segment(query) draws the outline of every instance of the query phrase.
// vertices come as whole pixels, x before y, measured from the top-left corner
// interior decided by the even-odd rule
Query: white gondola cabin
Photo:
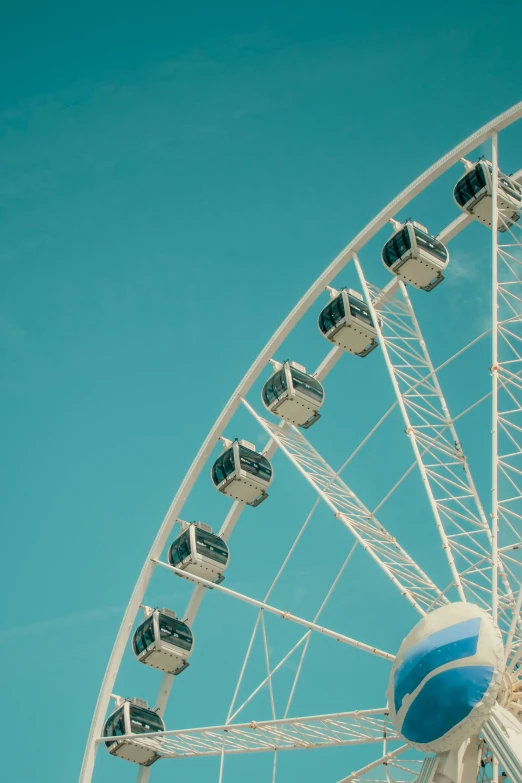
[[[473,164],[468,161],[463,160],[467,172],[459,180],[454,189],[454,199],[459,208],[480,222],[491,228],[492,222],[492,200],[493,168],[491,163],[486,160],[480,160]],[[499,171],[498,176],[498,231],[505,232],[507,228],[520,219],[520,211],[522,207],[522,187],[514,180]]]
[[[110,754],[146,767],[152,765],[160,756],[162,738],[146,737],[140,737],[141,734],[165,731],[165,726],[160,716],[149,708],[146,701],[139,699],[124,700],[117,697],[116,703],[118,708],[106,720],[103,731],[103,736],[109,739],[104,743]],[[124,735],[134,735],[123,739],[118,739]]]
[[[307,374],[304,367],[294,362],[286,362],[282,365],[274,361],[275,371],[264,385],[262,392],[262,402],[268,410],[286,421],[306,429],[320,418],[319,410],[324,402],[324,390],[322,384],[314,377]]]
[[[330,288],[331,301],[323,308],[318,319],[318,326],[321,333],[332,343],[336,344],[344,350],[360,357],[364,358],[378,346],[376,330],[368,307],[361,294],[351,289],[343,289],[339,291]]]
[[[225,541],[219,536],[214,534],[210,526],[200,522],[189,524],[182,522],[182,533],[175,539],[168,552],[169,564],[189,573],[219,584],[224,578],[223,573],[227,567],[229,560],[229,550]]]
[[[145,610],[146,618],[138,627],[134,633],[132,641],[133,652],[140,662],[167,673],[178,675],[189,666],[188,659],[193,649],[193,634],[188,625],[176,617],[176,613],[168,609],[151,609],[147,607]]]
[[[273,473],[272,467],[268,459],[262,454],[256,451],[254,445],[245,441],[238,441],[237,439],[232,442],[222,439],[228,447],[215,462],[211,470],[211,477],[214,484],[220,492],[238,501],[246,503],[253,507],[257,506],[268,497],[266,490],[272,481]]]
[[[436,238],[428,233],[425,227],[414,221],[408,221],[402,224],[392,220],[396,230],[393,235],[385,244],[382,251],[382,261],[387,269],[405,282],[425,291],[431,291],[444,280],[443,272],[447,267],[449,260],[449,254],[445,245]]]

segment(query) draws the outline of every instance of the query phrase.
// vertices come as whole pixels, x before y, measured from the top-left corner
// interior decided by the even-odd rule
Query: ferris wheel
[[[96,780],[95,765],[100,757],[145,783],[156,770],[190,758],[192,764],[215,758],[218,781],[226,780],[228,757],[264,753],[273,757],[271,780],[278,779],[278,757],[316,750],[324,754],[342,747],[347,770],[337,783],[498,783],[499,777],[522,783],[522,435],[522,169],[508,175],[500,169],[499,137],[522,116],[521,102],[477,131],[438,161],[384,208],[325,269],[275,332],[225,405],[190,467],[151,546],[124,615],[101,686],[84,755],[79,783]],[[176,703],[176,684],[202,675],[206,651],[190,669],[203,600],[250,605],[254,624],[227,715],[222,723],[169,729],[165,721],[168,702]],[[488,252],[488,306],[492,319],[436,367],[421,328],[423,303],[442,294],[452,274],[451,245],[467,229],[480,232],[480,243]],[[279,567],[266,595],[254,597],[235,584],[233,532],[246,508],[251,519],[268,511],[282,474],[273,465],[278,458],[316,498],[290,543],[284,538]],[[329,645],[366,656],[371,665],[388,668],[379,708],[364,703],[349,711],[295,713],[292,706],[310,643],[321,637],[327,667]],[[320,616],[349,570],[356,549],[368,571],[385,577],[390,601],[407,610],[409,632],[390,651],[375,644],[369,625],[362,639],[323,624]],[[335,439],[338,427],[327,415],[337,365],[345,362],[355,373],[380,361],[389,383],[389,405],[337,468],[322,454],[328,438]],[[273,602],[274,590],[290,566],[308,526],[321,509],[343,534],[339,566],[310,617]],[[379,504],[354,489],[350,470],[394,417],[401,422],[394,436],[409,447],[404,468],[390,445],[388,458],[398,470],[391,484],[383,483]],[[436,565],[430,548],[424,561],[408,553],[413,541],[386,518],[386,509],[407,483],[415,480],[431,517],[423,516],[415,532],[414,550],[422,553],[423,530],[432,529],[445,570]],[[462,411],[452,412],[441,387],[441,371],[466,359],[478,346],[487,347],[487,391],[477,384]],[[447,196],[457,215],[444,229],[434,231],[426,214],[404,219],[397,217],[415,198],[440,181],[458,165],[460,169]],[[153,679],[158,692],[154,702],[115,693],[123,656],[134,658],[136,669]],[[309,328],[316,319],[315,335],[324,347],[318,366],[310,368],[306,356],[276,357],[298,327]],[[487,473],[474,478],[478,455],[465,452],[458,431],[475,414],[488,439]],[[166,608],[146,605],[145,595],[158,576],[191,590],[187,605],[171,604]],[[364,271],[376,268],[362,258],[388,222],[392,230],[379,249],[390,280],[382,289],[372,284]],[[299,629],[297,640],[277,662],[271,654],[267,618]],[[223,496],[224,519],[186,518],[184,507],[198,513],[202,482]],[[266,669],[242,703],[239,697],[255,644],[260,640]],[[298,657],[284,710],[277,713],[274,695],[277,673]],[[270,715],[244,720],[245,709],[261,691],[269,695]],[[229,437],[232,419],[240,416],[265,443]],[[249,568],[261,567],[260,543],[255,543]],[[349,753],[364,761],[353,771]],[[351,285],[338,284],[338,277],[351,274]]]

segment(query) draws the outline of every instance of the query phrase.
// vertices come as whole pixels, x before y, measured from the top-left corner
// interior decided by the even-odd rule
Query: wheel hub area
[[[387,693],[391,719],[396,729],[410,745],[425,752],[441,753],[459,747],[465,740],[479,732],[498,699],[511,703],[513,690],[510,678],[505,675],[504,650],[500,631],[486,612],[474,604],[458,602],[444,606],[423,617],[406,637],[401,645],[392,669]]]

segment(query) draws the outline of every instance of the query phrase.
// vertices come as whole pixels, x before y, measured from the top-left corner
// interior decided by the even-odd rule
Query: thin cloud
[[[110,606],[107,607],[72,613],[63,616],[24,625],[20,626],[14,626],[0,631],[0,640],[10,640],[39,634],[43,634],[56,629],[94,622],[111,615],[123,613],[125,607],[121,606]]]
[[[445,274],[446,280],[448,285],[456,284],[460,285],[464,281],[473,281],[477,279],[479,268],[483,266],[487,262],[473,253],[461,250],[455,253],[451,253],[447,273]]]

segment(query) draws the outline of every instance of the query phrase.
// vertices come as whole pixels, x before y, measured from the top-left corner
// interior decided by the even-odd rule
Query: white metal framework
[[[103,744],[103,728],[118,671],[147,588],[157,566],[195,584],[183,618],[191,627],[207,590],[245,602],[259,612],[226,720],[224,725],[140,734],[140,741],[154,749],[160,760],[188,757],[219,756],[219,782],[225,778],[225,756],[266,751],[274,753],[273,782],[277,773],[277,755],[283,751],[381,743],[373,760],[343,778],[339,783],[410,783],[439,783],[452,778],[442,758],[424,758],[404,744],[390,723],[386,708],[296,718],[288,717],[312,634],[317,633],[391,662],[395,655],[322,625],[318,621],[356,547],[363,550],[420,617],[452,601],[469,601],[487,610],[502,630],[507,667],[503,701],[487,722],[480,738],[470,738],[464,766],[481,783],[498,782],[500,773],[517,783],[522,783],[522,684],[517,671],[522,658],[522,393],[522,227],[498,207],[499,132],[522,117],[521,102],[469,137],[420,176],[370,222],[322,273],[274,334],[232,395],[200,449],[176,495],[147,556],[122,621],[101,686],[84,755],[79,783],[92,781],[97,751]],[[504,231],[491,233],[491,326],[443,364],[448,365],[483,338],[491,336],[490,389],[457,415],[451,414],[405,283],[395,277],[381,290],[367,281],[359,255],[378,230],[461,158],[491,140],[492,189],[491,225],[501,225]],[[262,453],[270,459],[279,449],[317,495],[317,500],[263,601],[234,589],[232,577],[225,587],[167,564],[163,554],[186,501],[220,437],[241,404],[269,436]],[[248,397],[249,391],[281,345],[324,290],[352,260],[377,334],[378,347],[365,362],[376,361],[381,352],[396,400],[340,468],[335,471],[297,426],[260,416],[258,402]],[[268,603],[272,592],[317,507],[322,502],[348,531],[347,557],[312,621]],[[375,516],[404,480],[418,469],[447,563],[449,579],[439,586]],[[395,409],[399,410],[413,453],[413,462],[373,512],[340,475]],[[491,487],[480,495],[457,431],[457,421],[478,406],[491,406]],[[271,663],[265,616],[275,615],[306,630],[280,662]],[[237,706],[239,691],[255,639],[262,638],[266,672],[247,699]],[[299,661],[283,716],[277,717],[274,696],[274,676],[294,655]],[[263,687],[268,689],[272,715],[269,721],[232,722]],[[363,361],[334,346],[313,374],[323,382],[343,355],[352,363]],[[228,542],[246,504],[235,500],[223,522],[219,534]],[[473,215],[462,214],[437,236],[447,244],[473,221]],[[172,674],[164,674],[154,708],[164,716],[174,680]],[[152,768],[138,768],[138,782],[147,783]],[[450,262],[445,277],[452,276]],[[512,177],[522,181],[521,172]]]
[[[313,487],[333,512],[345,525],[363,548],[386,574],[392,583],[418,612],[423,614],[427,608],[433,608],[442,598],[441,592],[425,573],[402,548],[399,543],[378,521],[319,454],[301,433],[293,426],[284,431],[267,421],[257,414],[247,401],[243,400],[244,404],[256,419]]]
[[[369,710],[308,717],[223,725],[198,729],[187,729],[156,733],[152,735],[141,735],[162,758],[174,758],[239,754],[244,753],[307,749],[336,746],[382,743],[385,732],[389,741],[398,741],[398,735],[386,728],[386,709]]]
[[[490,529],[476,490],[455,426],[444,397],[404,283],[400,281],[397,295],[378,310],[381,320],[380,334],[382,349],[403,418],[407,435],[420,470],[438,530],[443,544],[454,586],[460,600],[470,600],[489,606],[488,596],[491,590]],[[354,260],[377,321],[377,311],[372,302],[379,299],[379,293],[374,287],[371,295],[363,275],[359,260]]]

